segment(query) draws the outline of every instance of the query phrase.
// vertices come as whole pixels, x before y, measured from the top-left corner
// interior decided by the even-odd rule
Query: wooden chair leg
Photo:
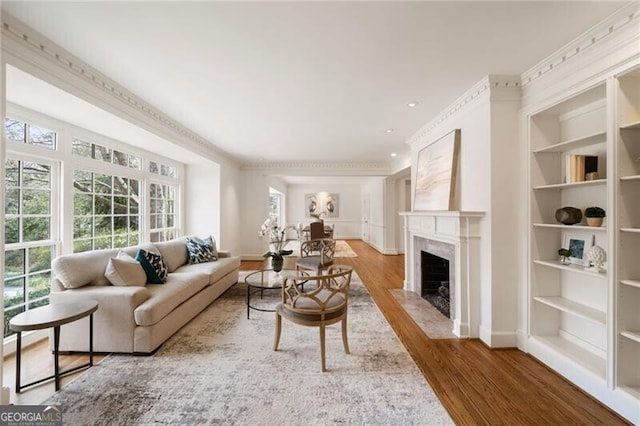
[[[348,342],[347,337],[347,320],[346,315],[342,320],[342,336],[344,349],[346,354],[350,354]]]
[[[275,333],[273,346],[273,350],[276,352],[278,347],[281,333],[281,325],[282,319],[281,321],[281,316],[276,310],[275,317],[276,322],[275,327]]]
[[[326,372],[325,351],[325,327],[323,323],[319,328],[320,328],[320,336],[321,356],[321,360],[322,372]]]

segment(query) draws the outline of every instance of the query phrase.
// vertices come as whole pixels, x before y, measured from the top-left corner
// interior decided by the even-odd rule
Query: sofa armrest
[[[97,300],[98,308],[94,315],[94,352],[133,352],[134,332],[136,325],[134,317],[134,309],[149,298],[151,294],[146,287],[90,286],[50,293],[50,303],[60,303],[84,300]],[[86,321],[81,320],[67,324],[61,328],[60,351],[87,351],[87,325]]]
[[[227,250],[219,250],[217,251],[219,259],[220,258],[226,258],[231,257],[231,252]]]

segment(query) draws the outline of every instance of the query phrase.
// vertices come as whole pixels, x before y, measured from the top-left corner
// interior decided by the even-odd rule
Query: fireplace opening
[[[428,252],[421,251],[421,265],[422,285],[421,296],[430,303],[449,319],[450,317],[450,303],[449,280],[450,275],[449,266],[449,260],[443,258]]]

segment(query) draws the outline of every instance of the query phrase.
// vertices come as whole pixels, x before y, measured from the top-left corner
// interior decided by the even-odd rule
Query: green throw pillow
[[[146,274],[148,283],[161,284],[165,282],[168,272],[167,267],[160,254],[148,251],[143,249],[139,249],[135,258],[142,266]]]

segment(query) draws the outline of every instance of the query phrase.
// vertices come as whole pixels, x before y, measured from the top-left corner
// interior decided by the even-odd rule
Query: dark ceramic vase
[[[271,257],[271,264],[272,268],[275,272],[279,272],[283,269],[283,265],[284,261],[283,257]]]

